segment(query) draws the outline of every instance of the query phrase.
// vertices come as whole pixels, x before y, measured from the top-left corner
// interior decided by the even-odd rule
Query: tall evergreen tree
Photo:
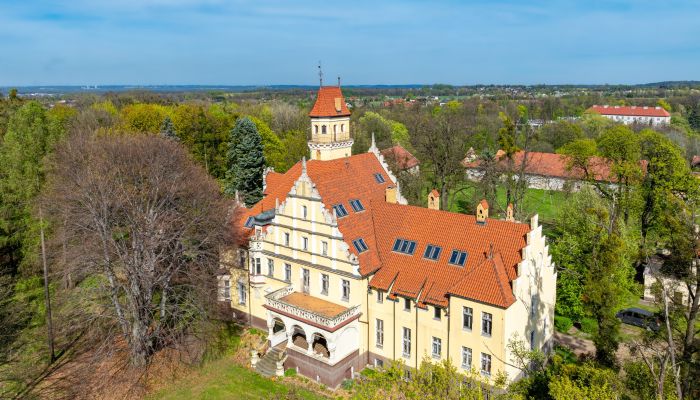
[[[174,125],[170,117],[166,116],[161,125],[160,130],[160,135],[165,138],[176,141],[180,140],[175,131]]]
[[[249,206],[259,201],[262,197],[262,181],[265,164],[265,159],[263,152],[262,139],[253,121],[246,117],[239,119],[231,132],[227,157],[227,181],[224,191],[228,194],[233,194],[237,191],[245,203]]]

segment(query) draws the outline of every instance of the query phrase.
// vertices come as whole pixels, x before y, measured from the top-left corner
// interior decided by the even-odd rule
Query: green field
[[[540,221],[551,224],[556,217],[558,209],[567,201],[569,194],[562,192],[537,189],[527,189],[523,205],[527,215],[539,214]],[[451,199],[451,211],[459,212],[459,200],[473,201],[473,188],[468,188],[458,192],[456,198]],[[506,194],[504,189],[499,188],[497,192],[497,199],[499,207],[493,207],[496,209],[503,209],[506,205]],[[469,212],[472,214],[476,211]]]
[[[225,399],[265,400],[278,398],[283,399],[294,387],[290,385],[267,378],[239,365],[230,356],[210,362],[200,369],[190,375],[171,384],[149,396],[149,399],[177,400],[194,399],[208,399],[212,400]],[[326,398],[302,389],[296,389],[296,398],[311,400],[321,400]]]

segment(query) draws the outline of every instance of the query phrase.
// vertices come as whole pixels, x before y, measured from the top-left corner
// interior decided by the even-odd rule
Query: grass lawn
[[[556,216],[558,210],[567,200],[568,193],[548,190],[534,189],[527,189],[523,206],[528,215],[539,214],[540,221],[552,223]],[[452,203],[451,211],[458,212],[458,200],[464,200],[469,201],[473,200],[473,187],[458,192]],[[506,207],[506,196],[504,188],[499,188],[497,192],[497,198],[500,208]],[[475,210],[470,213],[475,213]]]
[[[150,400],[161,399],[165,400],[196,399],[232,399],[261,400],[274,399],[277,395],[281,398],[291,390],[292,386],[263,377],[252,371],[239,365],[229,356],[207,363],[204,367],[156,392],[149,396]],[[299,398],[310,400],[320,400],[326,398],[299,388],[296,393]]]

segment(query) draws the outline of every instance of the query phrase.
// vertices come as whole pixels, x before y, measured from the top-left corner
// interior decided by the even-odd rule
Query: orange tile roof
[[[338,86],[324,86],[319,88],[316,101],[312,109],[309,114],[310,117],[327,117],[348,116],[351,114],[347,106],[340,87]],[[339,105],[339,109],[335,107]],[[340,99],[337,102],[336,99]]]
[[[432,189],[431,193],[433,196],[434,197],[440,197],[440,193],[435,189]]]
[[[293,292],[288,295],[281,298],[280,300],[284,302],[314,313],[330,318],[332,318],[347,310],[347,308],[343,306],[327,301],[323,299],[299,292]]]
[[[384,156],[387,161],[395,163],[397,167],[401,170],[407,170],[413,168],[419,164],[419,160],[403,147],[398,144],[394,146],[386,149],[381,150],[381,154]]]
[[[525,167],[525,173],[535,175],[568,179],[576,179],[580,180],[584,178],[583,170],[577,168],[567,169],[568,157],[566,156],[554,153],[528,152]],[[614,182],[618,179],[611,172],[611,162],[605,158],[594,156],[589,161],[590,172],[596,181],[609,182]],[[523,150],[515,154],[513,158],[515,170],[518,170],[523,161],[525,153]],[[503,169],[508,168],[508,162],[503,151],[499,150],[496,156],[499,162],[499,167]],[[466,158],[461,162],[467,169],[478,169],[482,161],[478,159],[470,162]],[[646,161],[642,161],[641,166],[643,170],[646,170]]]
[[[657,117],[669,117],[670,115],[666,110],[661,107],[633,106],[622,106],[594,105],[586,111],[595,112],[604,115],[638,116]]]
[[[401,296],[417,299],[419,306],[424,307],[426,303],[447,307],[449,294],[506,308],[514,302],[509,284],[517,275],[517,269],[530,227],[526,224],[490,219],[484,224],[477,224],[475,216],[385,202],[385,188],[393,184],[373,152],[330,161],[307,161],[307,172],[329,211],[334,204],[343,203],[349,215],[338,219],[338,226],[351,252],[358,257],[361,275],[370,277],[370,286],[387,291],[391,288],[390,297]],[[276,198],[282,203],[301,173],[301,162],[283,174],[269,173],[266,178],[265,198],[250,209],[245,209],[237,221],[242,225],[248,217],[274,208]],[[411,256],[393,252],[392,248],[397,237],[417,242],[415,253]],[[469,253],[463,267],[447,264],[453,248]],[[427,244],[441,245],[442,251],[437,261],[422,258]],[[358,254],[351,242],[358,238],[363,238],[368,247],[368,251]],[[348,202],[353,199],[360,199],[365,208],[364,212],[354,212]],[[374,173],[381,173],[386,181],[380,185],[374,178]]]

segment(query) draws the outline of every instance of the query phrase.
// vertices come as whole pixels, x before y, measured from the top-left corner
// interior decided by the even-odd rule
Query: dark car
[[[659,330],[659,326],[653,313],[647,310],[636,308],[629,308],[619,311],[616,315],[623,323],[655,331],[655,332]]]

